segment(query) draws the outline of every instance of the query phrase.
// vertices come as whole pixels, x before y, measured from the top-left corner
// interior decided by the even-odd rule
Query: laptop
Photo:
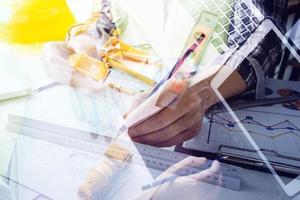
[[[200,17],[203,12],[209,12],[219,17],[214,33],[211,37],[209,44],[206,49],[206,52],[203,57],[200,64],[208,64],[216,57],[223,54],[228,51],[236,49],[244,43],[256,29],[265,17],[260,11],[252,2],[251,0],[179,0],[182,5],[193,19],[196,25]]]
[[[200,15],[201,12],[205,10],[214,13],[219,16],[219,20],[212,39],[211,42],[213,47],[215,47],[221,54],[229,48],[232,48],[242,44],[250,35],[257,27],[264,18],[263,14],[259,10],[250,0],[186,0],[181,0],[183,5],[194,19],[196,21]],[[234,36],[231,34],[235,32]]]
[[[225,108],[225,112],[219,112],[212,115],[207,115],[202,126],[201,134],[199,134],[193,139],[184,143],[184,148],[195,150],[207,154],[212,154],[226,156],[229,163],[241,164],[245,167],[271,172],[278,183],[285,193],[289,196],[294,196],[300,192],[300,153],[298,144],[300,145],[299,136],[299,130],[300,109],[298,101],[294,102],[278,104],[266,106],[235,110],[231,106],[222,96],[219,90],[220,85],[225,81],[236,68],[238,63],[244,58],[238,55],[248,56],[267,34],[271,34],[277,38],[276,40],[282,41],[282,48],[288,48],[296,60],[300,61],[300,56],[290,43],[286,37],[281,33],[271,20],[267,19],[260,24],[255,32],[249,39],[244,46],[237,50],[230,61],[221,70],[223,73],[218,74],[211,83],[211,86]],[[293,90],[288,87],[278,86],[273,82],[266,89],[266,98],[275,98],[279,95],[280,96],[299,95],[300,93],[297,83]],[[294,174],[289,178],[279,176],[279,171]]]

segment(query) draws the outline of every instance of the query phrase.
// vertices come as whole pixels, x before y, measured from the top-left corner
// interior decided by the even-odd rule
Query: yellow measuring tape
[[[127,60],[139,63],[148,63],[149,57],[145,52],[125,43],[119,39],[115,37],[111,37],[108,41],[100,51],[99,54],[102,59],[101,61],[87,55],[83,54],[76,54],[72,55],[69,59],[70,63],[75,69],[84,74],[91,77],[97,81],[105,79],[109,71],[109,67],[115,68],[122,71],[147,84],[151,86],[155,86],[156,82],[146,76],[131,69],[121,62],[124,60]]]

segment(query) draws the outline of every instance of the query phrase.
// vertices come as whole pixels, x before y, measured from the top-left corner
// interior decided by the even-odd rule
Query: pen
[[[119,130],[119,135],[118,133],[117,137],[124,133],[132,124],[136,123],[140,120],[142,120],[148,117],[149,117],[150,113],[144,112],[144,108],[147,104],[148,107],[150,105],[146,103],[150,102],[151,105],[150,96],[151,98],[171,76],[180,68],[185,60],[191,53],[195,51],[197,47],[201,44],[205,37],[206,37],[205,34],[200,34],[200,35],[190,48],[186,51],[183,55],[173,67],[171,71],[157,84],[155,86],[148,96],[146,97],[144,102],[135,109],[134,110],[130,115],[132,117],[127,116],[125,123],[123,124]],[[150,112],[155,113],[153,112],[158,112],[158,107],[154,107]],[[153,97],[153,98],[157,98],[155,97]]]
[[[54,82],[46,85],[42,86],[38,88],[27,87],[23,89],[12,91],[6,93],[0,94],[0,101],[2,101],[14,99],[23,97],[27,97],[35,93],[36,92],[41,92],[45,90],[49,89],[58,85],[60,84],[55,82]]]
[[[180,68],[188,56],[196,50],[197,48],[202,42],[205,38],[206,37],[204,33],[202,33],[191,46],[176,63],[173,67],[172,69],[165,78],[164,78],[157,84],[148,97],[152,96],[160,87],[161,86],[169,79],[174,75],[176,71]]]
[[[150,184],[145,185],[140,188],[144,191],[152,188],[163,184],[166,183],[171,182],[175,180],[179,177],[181,176],[175,174],[173,175],[172,175],[168,177],[155,181]]]
[[[196,50],[197,48],[202,42],[205,38],[206,37],[204,33],[201,33],[199,37],[196,40],[191,46],[183,55],[177,62],[174,66],[169,74],[168,79],[170,79],[174,74],[182,65],[188,56]]]

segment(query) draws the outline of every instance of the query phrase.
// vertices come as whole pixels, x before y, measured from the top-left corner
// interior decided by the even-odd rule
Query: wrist
[[[192,87],[196,88],[194,90],[194,94],[201,98],[201,105],[204,113],[207,109],[208,109],[213,105],[220,101],[219,100],[217,96],[211,86],[211,82],[213,78],[213,75],[212,75],[200,81]]]

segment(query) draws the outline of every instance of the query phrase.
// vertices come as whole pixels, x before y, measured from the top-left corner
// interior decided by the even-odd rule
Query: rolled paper
[[[132,155],[129,151],[117,144],[112,144],[105,153],[104,159],[100,161],[98,165],[90,169],[83,183],[79,188],[78,192],[78,196],[83,200],[90,200],[96,194],[106,189],[111,184],[114,177],[119,171],[127,167],[129,163],[130,163],[132,159]]]
[[[102,160],[97,166],[89,170],[89,171],[84,182],[83,183],[79,188],[78,192],[78,196],[82,199],[84,199],[88,200],[92,198],[92,196],[100,191],[102,191],[111,184],[112,178],[114,173],[116,173],[115,169],[116,169],[113,165],[109,160]]]

